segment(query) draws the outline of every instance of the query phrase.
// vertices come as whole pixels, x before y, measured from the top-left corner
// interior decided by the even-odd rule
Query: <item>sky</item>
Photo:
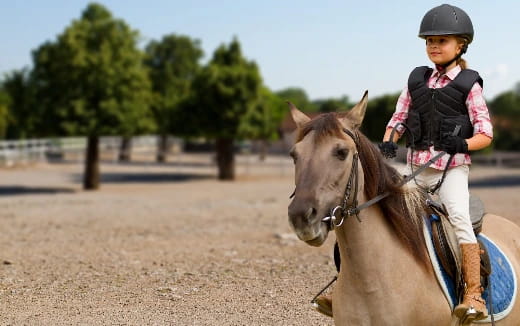
[[[428,10],[443,3],[431,1],[383,1],[367,0],[361,1],[337,0],[256,0],[104,0],[100,2],[116,17],[124,20],[141,35],[140,48],[144,47],[150,40],[159,40],[165,35],[173,33],[187,35],[200,41],[207,61],[219,45],[230,42],[235,36],[241,44],[244,57],[257,63],[266,86],[275,91],[290,87],[304,88],[311,100],[333,97],[348,96],[352,102],[359,100],[366,89],[370,97],[399,92],[405,85],[409,74],[414,67],[430,64],[425,52],[424,41],[417,36],[421,19]],[[468,61],[469,68],[479,71],[484,80],[484,96],[490,99],[502,92],[512,89],[520,79],[520,18],[520,1],[465,0],[448,2],[465,10],[472,19],[475,31],[475,38],[464,58]],[[0,74],[32,65],[31,51],[47,41],[52,41],[75,19],[79,17],[90,1],[76,0],[0,0]]]

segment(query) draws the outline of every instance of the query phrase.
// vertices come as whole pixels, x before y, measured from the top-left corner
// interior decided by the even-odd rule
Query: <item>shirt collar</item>
[[[451,80],[454,80],[456,76],[460,73],[462,69],[461,69],[460,65],[456,65],[455,67],[450,70],[446,73],[444,75]],[[434,67],[433,70],[432,77],[438,77],[441,75],[439,71],[438,71],[436,67]]]

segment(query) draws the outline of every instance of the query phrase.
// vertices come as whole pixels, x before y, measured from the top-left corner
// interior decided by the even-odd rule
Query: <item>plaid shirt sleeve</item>
[[[482,93],[482,87],[477,83],[475,83],[470,91],[466,100],[466,107],[467,105],[470,121],[472,122],[474,130],[474,134],[483,134],[493,139],[493,129],[490,118],[489,111]]]
[[[396,105],[396,109],[387,125],[387,128],[394,128],[399,122],[404,123],[408,116],[408,112],[411,102],[411,97],[407,87],[405,87],[399,97]],[[401,136],[404,131],[404,127],[399,126],[397,130]]]

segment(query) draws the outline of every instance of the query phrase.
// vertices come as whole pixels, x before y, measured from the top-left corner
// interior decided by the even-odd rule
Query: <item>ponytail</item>
[[[468,66],[466,60],[462,58],[458,58],[460,59],[457,59],[457,63],[463,70],[468,68]]]

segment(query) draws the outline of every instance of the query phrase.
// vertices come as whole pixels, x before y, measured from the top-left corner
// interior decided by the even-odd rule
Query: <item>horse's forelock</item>
[[[297,142],[301,141],[306,135],[312,131],[316,132],[315,133],[314,142],[319,143],[330,137],[344,138],[345,136],[342,130],[342,126],[338,119],[338,114],[334,112],[330,112],[321,114],[315,118],[306,123],[302,128],[300,128],[297,136],[296,141]]]

